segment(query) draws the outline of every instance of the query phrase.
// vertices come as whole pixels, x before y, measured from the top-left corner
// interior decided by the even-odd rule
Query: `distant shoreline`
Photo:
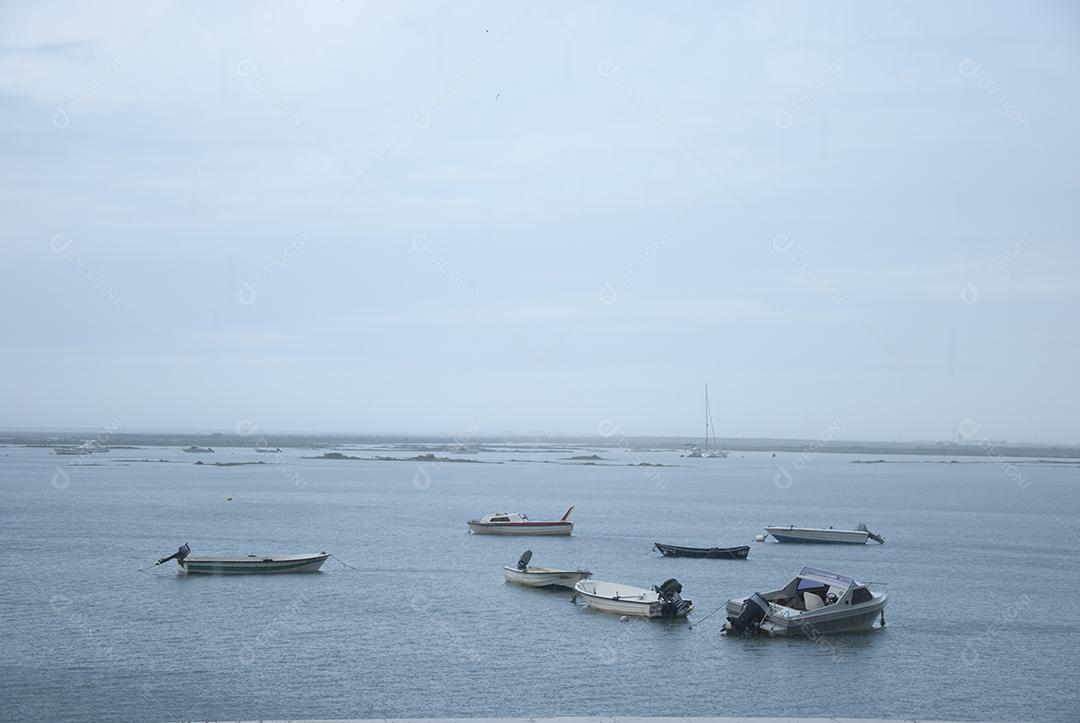
[[[629,436],[592,437],[519,435],[455,437],[451,435],[401,435],[274,433],[243,435],[235,433],[125,432],[52,432],[35,430],[0,433],[0,447],[77,445],[90,438],[110,447],[136,447],[207,445],[217,448],[269,448],[286,447],[316,449],[335,449],[344,445],[383,445],[391,449],[431,451],[455,451],[460,447],[477,448],[507,445],[544,447],[558,446],[564,453],[570,445],[574,450],[627,448],[642,449],[680,449],[688,444],[701,443],[698,439],[681,437]],[[1015,443],[971,440],[963,443],[926,441],[907,442],[778,439],[760,438],[722,438],[717,440],[719,446],[731,452],[774,452],[791,453],[814,452],[875,455],[912,455],[949,457],[1031,457],[1047,459],[1080,459],[1080,445]]]

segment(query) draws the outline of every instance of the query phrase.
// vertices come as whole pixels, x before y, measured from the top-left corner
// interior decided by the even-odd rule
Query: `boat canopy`
[[[799,574],[800,581],[798,586],[798,590],[804,590],[810,588],[818,587],[823,584],[829,586],[833,586],[845,589],[857,584],[853,578],[809,567],[804,567]],[[807,583],[818,583],[817,585]]]

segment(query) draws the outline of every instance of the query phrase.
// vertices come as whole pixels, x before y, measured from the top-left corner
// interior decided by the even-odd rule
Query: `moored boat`
[[[657,542],[653,545],[661,554],[667,557],[684,557],[718,559],[747,559],[750,550],[750,546],[740,546],[724,548],[715,547],[709,548],[700,548],[670,545]]]
[[[95,440],[88,440],[77,446],[69,445],[53,447],[54,453],[58,455],[87,455],[97,453],[106,453],[110,451],[108,447],[103,446]]]
[[[479,519],[467,521],[468,527],[473,534],[528,535],[572,535],[573,523],[569,520],[575,506],[571,506],[559,521],[530,521],[526,515],[519,513],[494,513]]]
[[[190,556],[190,546],[185,543],[174,553],[157,561],[154,565],[159,565],[175,558],[183,573],[191,574],[259,574],[282,573],[302,573],[317,572],[330,555],[325,552],[309,554],[261,556],[257,555],[239,556],[214,556],[194,557]]]
[[[515,566],[504,566],[503,571],[507,581],[533,587],[549,587],[554,586],[572,588],[578,582],[591,577],[591,572],[584,570],[569,570],[528,565],[532,556],[531,550],[526,550]]]
[[[685,617],[693,610],[693,602],[681,597],[682,585],[673,578],[650,590],[623,584],[589,579],[578,582],[574,587],[575,592],[582,597],[588,606],[595,609],[622,615],[631,615],[652,618],[674,618]]]
[[[729,453],[719,447],[716,440],[715,431],[711,414],[711,407],[709,403],[708,388],[706,383],[705,391],[704,447],[700,447],[695,444],[686,444],[681,456],[689,458],[727,458]]]
[[[214,453],[213,449],[209,447],[202,447],[198,445],[193,445],[182,450],[183,451],[189,453]]]
[[[781,589],[729,600],[726,604],[727,621],[724,628],[729,634],[757,630],[775,635],[805,635],[812,638],[824,634],[870,630],[879,616],[884,626],[884,610],[888,595],[884,592],[872,592],[868,586],[849,577],[804,566],[799,574]]]
[[[67,446],[63,447],[54,447],[53,450],[54,454],[71,456],[78,455],[88,455],[92,453],[91,450],[78,446]]]
[[[779,542],[796,543],[831,543],[864,544],[871,539],[881,544],[885,542],[884,538],[868,530],[865,524],[860,523],[855,529],[851,530],[828,528],[802,528],[793,526],[785,527],[765,527],[764,529]]]

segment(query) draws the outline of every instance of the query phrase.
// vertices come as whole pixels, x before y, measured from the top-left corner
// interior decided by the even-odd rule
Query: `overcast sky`
[[[818,3],[319,3],[139,2],[84,5],[45,2],[0,4],[1,426],[233,430],[241,419],[271,430],[480,433],[537,431],[593,434],[607,421],[626,434],[698,434],[708,382],[718,436],[814,437],[828,432],[845,439],[948,439],[961,424],[983,437],[1048,441],[1079,441],[1080,179],[1080,10],[1075,3]]]

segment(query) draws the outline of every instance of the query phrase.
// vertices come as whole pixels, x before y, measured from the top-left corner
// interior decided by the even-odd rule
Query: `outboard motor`
[[[745,600],[743,607],[737,616],[728,616],[724,629],[731,634],[740,634],[752,629],[757,629],[768,613],[770,608],[769,602],[759,593],[754,593]]]
[[[884,538],[881,536],[869,531],[865,523],[860,523],[856,526],[856,530],[863,531],[867,532],[870,539],[872,539],[880,544],[884,544],[885,542]]]
[[[155,566],[160,565],[172,559],[176,559],[181,567],[183,567],[183,561],[190,553],[190,549],[189,544],[185,543],[179,547],[177,552],[169,556],[159,559],[155,564]]]
[[[677,579],[671,578],[659,586],[654,586],[654,590],[658,593],[661,604],[662,617],[669,618],[684,617],[688,615],[693,606],[692,601],[682,599],[680,594],[683,588]]]
[[[526,550],[521,557],[517,563],[517,569],[521,571],[526,571],[528,564],[531,559],[532,555],[532,550]]]

